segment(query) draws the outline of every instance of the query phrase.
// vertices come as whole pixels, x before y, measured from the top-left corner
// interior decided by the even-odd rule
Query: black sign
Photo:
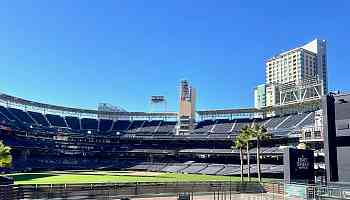
[[[285,153],[284,158],[284,176],[285,182],[290,183],[313,183],[314,181],[314,154],[312,150],[304,150],[300,149],[288,148]]]

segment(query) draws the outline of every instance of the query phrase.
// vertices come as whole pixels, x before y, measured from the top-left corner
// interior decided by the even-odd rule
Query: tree
[[[234,143],[234,146],[231,148],[234,148],[239,149],[240,153],[240,168],[241,178],[241,182],[245,181],[244,180],[243,175],[243,164],[244,166],[243,159],[243,149],[246,143],[244,139],[246,139],[242,136],[244,135],[239,134],[241,135],[236,136]]]
[[[251,181],[250,172],[250,162],[249,145],[249,141],[252,137],[253,131],[250,127],[246,126],[244,127],[240,130],[240,134],[243,139],[245,143],[246,150],[247,164],[247,171],[248,181]]]
[[[0,141],[0,167],[11,167],[12,159],[11,152],[10,154],[11,148],[11,147],[4,145],[2,141]]]
[[[261,173],[260,156],[260,142],[264,140],[270,139],[270,135],[267,131],[267,129],[263,126],[257,125],[253,128],[252,132],[252,136],[255,141],[256,139],[256,146],[257,150],[256,155],[256,161],[258,177],[259,182],[261,182]]]

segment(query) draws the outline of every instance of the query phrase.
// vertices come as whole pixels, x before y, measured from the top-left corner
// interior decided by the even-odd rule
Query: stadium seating
[[[150,171],[155,172],[159,172],[165,167],[166,167],[167,164],[165,163],[152,163],[147,170]]]
[[[212,134],[208,135],[208,138],[211,139],[217,139],[226,140],[230,140],[234,138],[235,136],[231,134],[222,134],[214,133],[216,134]]]
[[[223,176],[232,175],[240,175],[240,165],[236,164],[215,164],[195,163],[191,162],[187,163],[158,163],[142,162],[132,165],[126,169],[129,169],[127,170],[146,171],[162,172],[181,173],[198,174],[215,175],[225,175]],[[264,174],[283,174],[283,165],[265,164],[261,164],[261,172]],[[252,175],[257,174],[257,164],[250,164],[250,172]],[[244,164],[243,169],[243,173],[246,174],[248,173],[248,166]]]
[[[174,135],[177,122],[173,121],[154,120],[150,121],[138,120],[131,121],[127,120],[118,120],[114,122],[111,120],[87,118],[78,119],[78,117],[68,116],[63,117],[59,115],[49,114],[44,115],[40,113],[31,111],[26,112],[22,110],[14,108],[6,108],[0,105],[0,121],[4,121],[9,120],[18,124],[38,124],[44,127],[49,127],[49,126],[65,128],[66,127],[76,132],[83,130],[92,130],[96,133],[118,132],[132,134],[126,137],[134,136],[159,137]],[[191,138],[224,139],[230,139],[235,137],[243,127],[248,126],[250,127],[255,124],[263,125],[274,134],[282,136],[289,133],[285,129],[301,128],[301,127],[313,125],[315,117],[315,112],[305,113],[270,118],[262,120],[263,119],[248,119],[240,118],[231,120],[227,119],[207,120],[199,121],[196,125],[192,133]]]
[[[58,115],[50,114],[46,114],[46,117],[51,125],[57,127],[67,127],[66,123],[63,117],[62,117]]]
[[[192,164],[187,167],[183,169],[179,170],[179,172],[183,173],[187,173],[192,174],[198,173],[204,169],[209,165],[205,163],[194,163]]]
[[[295,126],[308,115],[308,113],[304,113],[302,114],[291,115],[277,128],[293,128]]]
[[[300,127],[313,126],[315,123],[315,112],[311,112],[302,122],[298,124],[298,127]]]
[[[9,122],[7,118],[3,115],[0,113],[0,122],[3,123],[8,123]]]
[[[11,113],[23,122],[26,123],[31,124],[35,124],[35,123],[31,117],[25,112],[19,109],[14,108],[10,108],[8,109],[10,113]]]
[[[228,164],[224,166],[224,168],[216,173],[218,175],[236,175],[238,171],[239,172],[240,170],[240,165],[234,164],[236,165],[232,164]]]
[[[221,164],[209,164],[207,167],[200,171],[199,172],[200,174],[215,175],[225,167],[225,165]]]
[[[162,170],[167,164],[165,163],[156,163],[142,162],[142,163],[134,165],[134,166],[127,168],[130,170],[136,170],[149,171],[158,172]]]
[[[9,127],[13,128],[13,134],[9,134],[0,130],[0,139],[13,148],[15,152],[22,152],[14,156],[14,164],[13,169],[23,170],[30,169],[46,170],[63,169],[94,169],[98,168],[139,170],[216,175],[239,175],[240,171],[239,160],[239,151],[231,148],[234,139],[243,127],[258,124],[265,125],[274,136],[283,136],[283,142],[291,138],[287,133],[296,132],[303,127],[313,125],[315,118],[315,112],[272,117],[267,119],[227,119],[205,120],[197,122],[194,131],[188,135],[175,135],[177,121],[151,120],[133,120],[123,119],[115,121],[105,119],[85,118],[47,114],[31,111],[26,111],[15,108],[6,108],[0,105],[0,121]],[[283,168],[279,165],[284,151],[274,143],[276,139],[271,142],[262,143],[261,152],[263,159],[262,172],[268,174],[283,174]],[[19,156],[23,156],[23,151],[29,151],[28,161],[20,162]],[[253,161],[256,154],[256,148],[252,147],[249,152]],[[251,174],[256,173],[256,166],[251,164]],[[349,123],[345,122],[344,127],[349,127]],[[244,173],[248,173],[245,165]],[[156,162],[147,162],[151,160]]]
[[[187,165],[183,163],[172,163],[174,164],[170,164],[165,167],[162,169],[160,170],[163,172],[168,172],[175,173],[179,172],[187,167],[189,165]]]
[[[205,121],[200,121],[196,126],[193,132],[196,134],[203,133],[208,133],[212,128],[215,122],[212,120],[203,120]]]
[[[284,151],[284,150],[279,147],[260,147],[260,154],[263,155],[283,155]],[[256,157],[256,148],[251,148],[249,151],[250,155],[254,157],[255,155]]]
[[[0,113],[4,116],[11,121],[19,121],[19,119],[17,118],[7,110],[8,109],[2,106],[0,106]]]
[[[112,129],[113,121],[111,120],[104,119],[100,119],[99,122],[99,131],[103,133],[107,133],[108,132]]]
[[[154,133],[160,125],[161,121],[159,120],[155,120],[151,121],[145,121],[142,126],[143,127],[140,127],[137,131],[137,132],[146,133]]]
[[[81,126],[82,130],[97,130],[98,128],[98,121],[96,119],[88,118],[82,118],[81,121]]]
[[[177,123],[178,122],[172,121],[161,121],[161,123],[157,130],[155,131],[158,133],[174,133],[175,131],[175,127]]]
[[[45,117],[40,113],[31,111],[27,111],[28,114],[39,124],[43,126],[47,126],[48,128],[49,124]]]
[[[69,128],[71,128],[73,130],[77,131],[81,130],[81,127],[79,118],[70,116],[66,116],[65,119]]]
[[[213,130],[212,129],[211,133],[220,134],[227,134],[231,133],[232,127],[233,129],[234,122],[233,120],[225,119],[219,119],[217,120],[216,120]]]
[[[247,127],[245,126],[250,127],[251,127],[253,120],[249,119],[237,119],[236,118],[234,127],[232,131],[232,132],[238,134],[242,128]]]
[[[277,117],[271,118],[268,120],[267,121],[267,122],[263,124],[267,129],[273,129],[280,124],[288,117],[290,116],[280,116],[282,117]]]
[[[145,163],[139,163],[141,164],[137,164],[133,166],[128,168],[130,170],[136,170],[147,171],[149,169],[150,165],[151,164]]]
[[[276,154],[280,154],[280,155],[284,153],[284,150],[278,147],[262,147],[261,153],[264,154],[270,154],[268,155]]]
[[[284,169],[283,165],[279,165],[265,164],[261,164],[261,173],[266,174],[282,174]],[[257,165],[255,164],[251,164],[250,167],[250,173],[253,174],[257,174]],[[244,167],[244,174],[246,174],[248,173],[248,169],[246,165]],[[240,174],[240,171],[235,171],[235,174]]]
[[[131,123],[131,121],[127,120],[117,120],[119,121],[115,121],[112,128],[113,131],[126,132],[128,129]]]
[[[129,128],[129,133],[134,133],[138,132],[138,130],[142,127],[145,122],[146,121],[140,120],[136,120],[132,121],[132,122]]]

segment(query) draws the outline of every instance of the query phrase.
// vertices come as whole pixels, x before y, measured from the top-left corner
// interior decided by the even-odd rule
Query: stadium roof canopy
[[[9,107],[18,107],[25,110],[30,110],[37,111],[45,113],[52,113],[62,115],[71,115],[81,117],[87,116],[88,117],[102,118],[113,119],[130,118],[131,119],[135,118],[152,119],[173,119],[178,116],[178,112],[138,112],[116,111],[102,111],[90,109],[85,109],[68,107],[49,104],[36,102],[13,96],[2,93],[0,93],[0,103]],[[320,100],[313,100],[313,101],[273,107],[268,107],[259,109],[255,108],[220,109],[204,110],[197,111],[198,116],[203,119],[208,118],[218,118],[223,117],[227,118],[242,117],[248,117],[252,118],[258,116],[264,117],[268,113],[274,112],[277,115],[294,113],[304,111],[313,111],[319,109],[320,105]]]
[[[246,114],[255,113],[264,112],[263,110],[254,108],[240,108],[238,109],[220,109],[210,110],[198,111],[196,112],[200,115],[206,115],[223,114]]]
[[[0,92],[0,102],[7,106],[20,107],[25,108],[25,110],[40,110],[43,112],[47,112],[63,114],[70,114],[70,115],[74,114],[80,116],[109,116],[114,117],[112,116],[125,117],[142,117],[146,118],[149,117],[156,118],[171,117],[169,118],[177,117],[177,112],[152,112],[154,113],[146,112],[119,112],[101,111],[90,109],[73,108],[49,104],[41,103],[20,98],[9,95]]]
[[[264,113],[265,111],[265,110],[253,108],[241,108],[237,109],[221,109],[207,110],[197,111],[197,114],[201,117],[215,117],[222,116],[251,116],[258,113]]]
[[[311,101],[300,103],[295,103],[287,105],[259,108],[261,109],[253,108],[248,108],[226,109],[217,109],[197,111],[197,114],[202,118],[228,117],[247,117],[266,116],[266,114],[270,113],[274,113],[277,115],[292,114],[301,112],[305,112],[319,110],[320,108],[320,100],[316,99]]]

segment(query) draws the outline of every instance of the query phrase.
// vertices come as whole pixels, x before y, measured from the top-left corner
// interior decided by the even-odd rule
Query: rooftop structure
[[[327,74],[326,45],[326,41],[316,39],[304,45],[276,55],[266,61],[266,79],[265,86],[261,85],[254,89],[255,103],[256,108],[264,106],[263,101],[266,107],[295,103],[300,103],[309,100],[320,99],[322,95],[326,94],[328,89]]]

